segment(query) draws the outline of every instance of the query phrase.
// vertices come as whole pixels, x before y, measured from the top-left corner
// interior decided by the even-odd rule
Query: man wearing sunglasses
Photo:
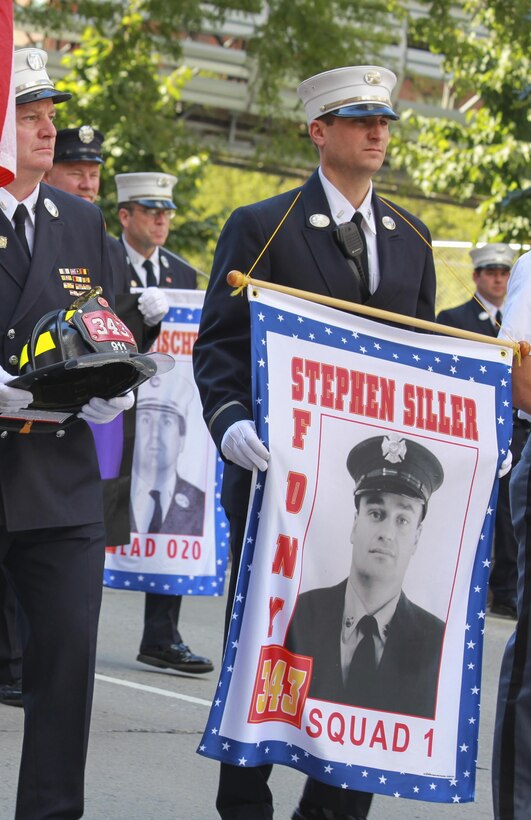
[[[122,228],[121,241],[125,248],[131,269],[131,287],[151,287],[196,289],[196,270],[183,259],[163,247],[168,237],[170,225],[177,209],[172,199],[172,192],[177,179],[173,175],[155,172],[136,173],[120,174],[115,177],[118,202],[118,215]]]

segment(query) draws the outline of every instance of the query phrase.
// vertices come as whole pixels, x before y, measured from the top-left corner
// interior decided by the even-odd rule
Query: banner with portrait
[[[129,506],[131,539],[129,543],[107,548],[103,583],[109,587],[165,594],[222,595],[228,555],[228,525],[219,501],[222,472],[222,464],[203,419],[200,398],[193,378],[192,351],[196,337],[204,298],[204,291],[165,289],[169,307],[153,350],[173,356],[176,366],[168,373],[155,376],[138,388],[135,409],[135,426]]]
[[[219,684],[199,753],[240,767],[280,762],[332,786],[437,802],[464,802],[473,800],[478,739],[482,646],[499,466],[508,451],[511,428],[511,349],[394,327],[253,286],[247,289],[251,307],[254,402],[258,434],[272,452],[267,472],[255,474],[238,583]]]

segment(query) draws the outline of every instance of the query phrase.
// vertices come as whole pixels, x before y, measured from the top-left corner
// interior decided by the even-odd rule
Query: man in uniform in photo
[[[204,530],[205,492],[179,475],[179,460],[185,445],[188,408],[193,396],[193,386],[185,378],[179,377],[171,380],[172,391],[170,396],[158,376],[154,376],[149,382],[150,392],[144,390],[137,403],[136,422],[136,435],[133,462],[131,504],[131,522],[133,531],[141,533],[164,533],[178,535],[202,535]]]
[[[286,638],[286,647],[296,654],[314,657],[309,697],[377,710],[434,719],[444,627],[442,620],[411,601],[402,589],[405,574],[418,546],[431,495],[442,485],[443,472],[440,462],[426,447],[413,440],[391,433],[370,438],[354,446],[348,456],[346,466],[355,483],[354,492],[355,515],[350,537],[352,556],[349,576],[335,586],[308,590],[298,598]]]

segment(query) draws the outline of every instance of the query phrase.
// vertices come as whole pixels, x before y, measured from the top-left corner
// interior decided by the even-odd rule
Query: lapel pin
[[[327,227],[330,223],[329,217],[323,214],[313,214],[309,217],[309,221],[312,226],[318,228],[323,228]]]
[[[382,223],[387,230],[394,230],[396,227],[395,221],[390,217],[385,215],[382,219]]]
[[[491,318],[488,312],[482,311],[478,316],[479,320],[481,321],[485,321]]]
[[[0,249],[5,249],[7,246],[7,237],[5,236],[0,236]]]
[[[138,284],[136,280],[134,279],[132,279],[130,285],[132,287],[138,287]]]
[[[44,205],[48,212],[54,217],[58,217],[59,212],[58,211],[57,207],[53,201],[45,197],[44,201]]]
[[[169,263],[167,258],[163,255],[160,256],[160,261],[164,268],[169,268]]]

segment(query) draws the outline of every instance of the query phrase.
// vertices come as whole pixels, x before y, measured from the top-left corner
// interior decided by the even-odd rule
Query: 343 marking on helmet
[[[128,350],[128,346],[135,346],[136,344],[133,335],[129,329],[117,316],[106,311],[95,311],[83,315],[82,319],[92,339],[102,342],[111,342],[115,350]]]

